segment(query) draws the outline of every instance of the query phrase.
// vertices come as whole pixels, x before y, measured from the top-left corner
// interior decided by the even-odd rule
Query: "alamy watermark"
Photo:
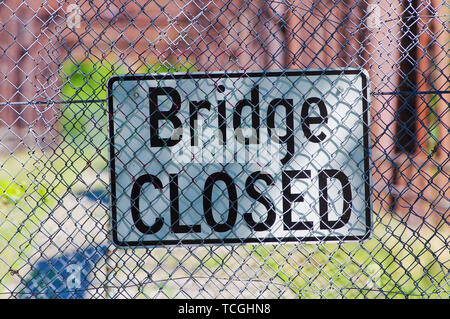
[[[76,4],[69,4],[66,10],[67,17],[66,19],[67,27],[73,30],[77,29],[81,27],[81,12],[80,7]]]
[[[192,126],[185,125],[172,131],[171,140],[175,140],[179,141],[170,148],[172,156],[172,161],[181,165],[192,163],[205,164],[220,164],[224,165],[232,163],[247,164],[255,164],[259,166],[263,169],[279,170],[281,165],[281,158],[283,155],[282,144],[279,134],[284,130],[264,127],[255,128],[249,127],[235,128],[237,129],[227,128],[219,129],[208,126],[201,120],[195,120]]]
[[[380,288],[380,281],[382,273],[382,269],[381,268],[378,264],[372,263],[366,268],[367,276],[368,274],[368,279],[366,284],[366,288],[370,290],[375,290]]]
[[[69,275],[66,280],[66,284],[68,289],[77,289],[81,288],[81,278],[82,266],[78,264],[71,264],[65,268]]]

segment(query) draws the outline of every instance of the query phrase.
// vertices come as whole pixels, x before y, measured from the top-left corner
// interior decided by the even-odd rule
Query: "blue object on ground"
[[[47,260],[39,261],[32,269],[31,275],[24,283],[24,287],[21,292],[21,298],[27,299],[34,298],[38,298],[45,299],[49,298],[78,299],[85,298],[86,293],[90,283],[89,276],[95,265],[106,252],[106,247],[100,246],[98,247],[92,247],[67,254],[60,255]]]
[[[109,200],[108,193],[106,190],[107,189],[92,189],[85,193],[79,193],[76,195],[82,195],[89,199],[93,201],[101,201],[102,204],[108,204]]]

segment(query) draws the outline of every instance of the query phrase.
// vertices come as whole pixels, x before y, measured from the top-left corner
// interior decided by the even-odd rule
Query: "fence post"
[[[437,16],[433,20],[433,29],[437,36],[437,40],[434,49],[434,54],[437,67],[435,71],[435,89],[448,92],[450,88],[449,83],[449,48],[448,25],[448,17],[450,10],[448,6],[443,2],[436,0],[432,0],[433,6],[437,12]],[[449,93],[439,94],[437,102],[437,113],[440,117],[439,121],[438,134],[440,141],[440,146],[438,150],[438,155],[442,160],[447,159],[450,151],[450,136],[449,132],[450,124],[450,113],[448,107],[448,98]],[[441,25],[445,25],[447,22],[447,27],[443,29],[438,28]]]
[[[448,119],[443,110],[448,107],[444,96],[441,92],[446,90],[445,86],[446,72],[441,77],[436,71],[445,71],[446,63],[445,40],[440,39],[441,35],[436,34],[439,25],[436,19],[446,14],[438,12],[436,18],[436,10],[443,9],[444,5],[439,8],[437,2],[425,3],[414,1],[403,1],[402,38],[407,40],[402,43],[401,50],[405,50],[401,71],[404,77],[399,87],[403,100],[398,100],[399,110],[399,123],[397,132],[400,152],[396,158],[397,167],[395,182],[395,191],[397,198],[396,212],[412,227],[417,227],[425,223],[425,219],[436,224],[440,222],[448,205],[448,192],[442,186],[448,182],[448,175],[445,180],[445,159],[440,156],[446,135],[441,128]],[[433,150],[429,149],[432,133],[432,124],[429,119],[433,100],[437,100],[436,110],[439,134],[439,141]],[[445,55],[439,57],[441,50]],[[435,93],[439,98],[433,99]],[[448,158],[448,152],[443,156]]]
[[[449,94],[448,92],[450,88],[449,81],[449,47],[448,24],[448,17],[450,10],[448,6],[448,2],[444,2],[436,0],[431,0],[434,14],[431,27],[434,33],[433,34],[436,38],[433,47],[433,55],[435,63],[433,74],[433,82],[432,89],[442,92],[437,94],[436,111],[438,118],[438,138],[437,151],[434,158],[437,168],[437,174],[433,174],[431,180],[433,184],[429,186],[434,191],[439,190],[432,204],[439,205],[443,208],[443,215],[438,214],[437,218],[436,225],[443,222],[448,226],[450,215],[448,208],[445,212],[445,207],[449,207],[450,191],[450,187],[448,187],[449,177],[449,163],[448,158],[450,151],[450,136],[449,131],[450,127]],[[441,25],[445,26],[447,23],[447,27],[440,28]],[[444,91],[448,93],[441,93]]]
[[[394,94],[396,90],[398,79],[398,71],[396,65],[400,55],[397,38],[400,28],[398,22],[400,0],[372,0],[369,7],[372,11],[368,13],[371,20],[376,22],[369,26],[369,40],[367,50],[369,76],[370,74],[372,96],[371,103],[371,119],[372,158],[374,165],[372,170],[374,193],[374,203],[385,211],[390,211],[391,202],[389,189],[393,182],[393,171],[392,160],[394,156],[394,136],[395,132],[394,119],[398,97]]]
[[[35,134],[39,134],[38,123],[40,124],[38,112],[36,110],[40,108],[37,104],[33,104],[37,97],[36,70],[38,66],[36,61],[37,55],[37,50],[36,39],[40,32],[40,28],[39,23],[31,10],[21,6],[16,12],[17,19],[17,27],[19,31],[17,41],[21,47],[19,59],[17,64],[18,70],[19,86],[17,89],[19,96],[19,101],[23,104],[20,108],[20,135],[23,144],[29,146],[33,145],[33,135],[30,134],[30,130],[34,130]]]
[[[4,7],[0,11],[0,18],[4,25],[0,31],[0,44],[2,49],[0,52],[0,70],[1,74],[0,87],[1,104],[0,111],[0,120],[2,143],[1,148],[9,152],[13,150],[20,142],[16,136],[20,134],[17,129],[16,123],[18,120],[18,106],[14,104],[19,101],[19,95],[16,88],[19,86],[18,65],[20,47],[15,42],[14,38],[19,32],[16,21],[18,19],[14,14],[15,6],[10,3],[10,10]]]

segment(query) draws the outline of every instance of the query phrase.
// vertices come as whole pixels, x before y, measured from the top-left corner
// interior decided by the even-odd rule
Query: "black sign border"
[[[110,150],[109,155],[111,190],[111,198],[110,205],[112,213],[111,225],[112,241],[115,246],[123,248],[142,247],[147,246],[158,247],[166,245],[190,245],[213,244],[247,244],[270,243],[308,242],[339,241],[363,241],[369,239],[372,233],[371,216],[372,207],[371,196],[371,188],[370,145],[369,140],[370,136],[369,121],[369,101],[368,90],[369,80],[364,69],[334,69],[332,70],[295,70],[275,71],[229,72],[187,73],[181,74],[175,73],[163,74],[129,75],[114,75],[109,78],[107,83]],[[279,238],[248,238],[240,239],[236,238],[214,239],[194,239],[138,241],[120,241],[118,238],[117,227],[117,208],[114,133],[114,125],[113,116],[114,112],[113,105],[112,87],[114,82],[121,81],[158,80],[193,79],[215,78],[219,79],[224,78],[242,78],[265,77],[299,76],[342,75],[356,75],[360,75],[362,79],[363,99],[363,126],[364,160],[365,193],[366,207],[366,232],[360,236],[323,236],[295,237],[295,236]]]

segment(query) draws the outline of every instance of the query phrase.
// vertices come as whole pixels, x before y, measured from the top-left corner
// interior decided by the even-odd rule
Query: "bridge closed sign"
[[[357,69],[299,71],[166,74],[112,76],[108,83],[108,98],[110,149],[112,241],[119,247],[248,243],[282,243],[286,242],[363,240],[370,237],[371,227],[368,79],[364,71]]]

